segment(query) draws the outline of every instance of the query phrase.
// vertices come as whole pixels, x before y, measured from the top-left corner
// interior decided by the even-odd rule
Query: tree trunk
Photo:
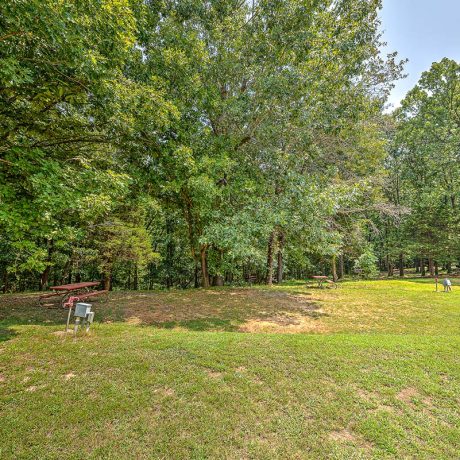
[[[207,245],[201,245],[200,250],[201,272],[201,283],[203,288],[209,288],[209,278],[207,262]]]
[[[386,276],[391,277],[394,275],[394,267],[392,262],[390,260],[388,263],[388,275]]]
[[[2,290],[4,294],[8,291],[8,273],[6,267],[3,273],[3,288]]]
[[[439,266],[437,261],[435,261],[434,264],[435,276],[438,276],[439,274]]]
[[[343,279],[344,277],[345,268],[344,265],[344,258],[343,254],[341,254],[339,255],[338,274],[338,279]]]
[[[415,262],[415,273],[420,273],[420,259],[417,258]]]
[[[283,279],[283,268],[284,270],[283,262],[284,264],[283,257],[283,249],[284,245],[285,237],[283,232],[280,232],[278,239],[278,243],[277,264],[277,280],[278,284],[281,284]]]
[[[400,277],[404,277],[405,274],[404,269],[404,257],[403,253],[400,253],[399,256],[399,275]]]
[[[434,277],[435,273],[434,265],[432,257],[429,257],[428,262],[428,264],[430,276]]]
[[[446,265],[446,269],[448,274],[450,274],[452,271],[452,263],[450,262],[449,261]]]
[[[104,273],[103,278],[103,284],[104,290],[110,291],[111,289],[111,272],[112,271],[108,270]]]
[[[40,277],[39,291],[42,291],[47,286],[49,278],[49,275],[51,270],[51,266],[49,265],[47,265],[45,269],[42,273]]]
[[[172,219],[168,217],[166,221],[166,232],[168,241],[166,248],[166,258],[165,262],[166,268],[166,284],[168,289],[173,286],[173,281],[172,277],[173,271],[173,266],[174,250],[175,250],[172,238],[174,228],[173,227],[173,223]]]
[[[213,278],[213,286],[224,286],[224,277],[221,275],[214,275]]]
[[[338,280],[337,271],[336,257],[334,254],[332,257],[332,277],[334,282],[336,282]]]
[[[155,264],[151,263],[149,265],[149,285],[148,289],[151,290],[153,289],[153,284],[154,280],[153,275],[154,277],[154,265]],[[169,290],[170,286],[170,285],[167,281],[167,287]],[[167,280],[168,282],[168,277]]]
[[[426,275],[425,266],[425,261],[423,257],[421,257],[420,260],[420,272],[422,277],[424,277]]]
[[[270,286],[272,286],[273,282],[273,258],[275,242],[276,232],[277,231],[273,230],[270,235],[268,243],[267,252],[267,267],[266,284]]]
[[[198,277],[199,268],[197,264],[195,265],[194,276],[194,287],[197,288],[199,287],[199,275]]]
[[[134,267],[134,280],[133,278],[134,287],[133,285],[134,290],[138,290],[139,289],[138,278],[138,267],[137,262]]]
[[[42,291],[47,286],[51,269],[51,260],[54,249],[54,244],[53,240],[48,240],[47,245],[48,246],[47,251],[47,255],[46,262],[47,264],[45,269],[42,273],[40,277],[39,291]]]

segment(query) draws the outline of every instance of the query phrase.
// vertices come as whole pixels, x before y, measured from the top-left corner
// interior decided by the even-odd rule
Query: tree
[[[459,256],[458,232],[459,226],[458,214],[460,183],[459,150],[460,140],[460,91],[459,87],[460,65],[454,61],[444,58],[441,62],[433,64],[430,70],[424,73],[415,88],[409,92],[395,116],[398,126],[395,144],[405,190],[405,204],[411,207],[412,212],[407,220],[407,232],[410,232],[413,250],[420,258],[423,272],[427,258],[430,275],[434,276],[437,263],[441,261],[447,264],[457,260]]]
[[[356,126],[372,132],[370,120],[383,104],[390,82],[401,71],[392,54],[385,63],[378,55],[379,41],[377,12],[379,1],[318,2],[307,5],[301,1],[277,2],[261,1],[253,3],[215,0],[210,2],[166,2],[159,12],[149,6],[140,45],[145,57],[145,80],[156,74],[182,115],[165,138],[164,148],[169,152],[151,166],[156,176],[152,181],[166,183],[161,196],[169,202],[173,200],[181,208],[187,225],[191,255],[201,270],[203,287],[209,284],[209,252],[226,252],[221,242],[210,239],[211,229],[237,212],[247,213],[253,202],[270,201],[272,213],[266,213],[260,228],[266,227],[265,244],[267,248],[267,280],[272,279],[274,243],[283,232],[277,217],[281,206],[274,204],[293,202],[292,197],[282,196],[280,190],[292,190],[282,185],[296,175],[303,176],[318,173],[317,162],[338,167],[333,155],[347,153],[341,165],[345,170],[354,157],[359,165],[359,152],[345,145],[345,139],[337,140],[338,131],[343,137]],[[230,194],[231,184],[248,184],[258,182],[245,197],[237,197],[238,192]],[[331,143],[338,147],[336,152],[329,151]]]
[[[2,5],[0,25],[0,228],[2,243],[17,254],[15,260],[9,259],[3,267],[4,272],[39,272],[41,277],[40,287],[46,285],[53,252],[65,238],[71,243],[83,224],[78,210],[87,199],[104,202],[116,199],[121,177],[125,177],[124,163],[139,147],[138,137],[158,141],[158,131],[167,125],[174,109],[152,85],[143,85],[126,75],[126,67],[134,61],[136,36],[136,18],[130,2],[123,0],[117,2],[107,1],[58,2],[37,0],[29,2],[9,1]]]

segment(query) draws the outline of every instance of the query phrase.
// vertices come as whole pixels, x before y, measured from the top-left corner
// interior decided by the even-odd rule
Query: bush
[[[378,272],[377,263],[378,260],[374,253],[373,247],[370,245],[365,248],[365,250],[358,259],[356,259],[354,263],[354,267],[355,271],[360,272],[364,278],[372,278],[378,276]]]

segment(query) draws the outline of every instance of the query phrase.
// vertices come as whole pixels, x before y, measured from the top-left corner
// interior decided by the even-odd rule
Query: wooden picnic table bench
[[[65,304],[72,295],[76,296],[86,294],[90,292],[89,289],[100,285],[100,282],[82,282],[78,283],[74,283],[62,285],[54,286],[50,287],[51,293],[42,294],[39,298],[39,305],[44,306],[43,300],[55,297],[60,297],[59,302],[61,307],[65,308]],[[94,291],[97,292],[103,292],[101,291]]]
[[[326,283],[330,285],[332,287],[337,287],[337,283],[334,281],[328,278],[327,276],[318,275],[316,276],[312,276],[312,278],[318,282],[318,288],[323,288],[324,283]]]
[[[313,279],[317,281],[318,285],[318,288],[322,288],[323,287],[323,283],[329,278],[326,276],[321,276],[317,275],[319,276],[312,276]]]
[[[66,332],[68,331],[71,314],[75,303],[89,298],[105,294],[109,294],[107,290],[92,291],[89,289],[99,286],[101,282],[83,282],[79,283],[75,283],[63,285],[53,286],[50,288],[53,292],[44,294],[39,297],[39,305],[43,306],[43,300],[52,297],[60,296],[60,306],[64,308],[68,308],[68,314],[66,328]]]

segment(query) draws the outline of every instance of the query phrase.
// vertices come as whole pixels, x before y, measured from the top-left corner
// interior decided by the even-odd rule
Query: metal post
[[[75,320],[74,333],[75,336],[77,334],[78,328],[80,324],[80,319],[78,316]]]
[[[68,332],[69,328],[70,318],[72,310],[72,306],[68,306],[69,310],[67,319],[66,328],[66,333]]]

